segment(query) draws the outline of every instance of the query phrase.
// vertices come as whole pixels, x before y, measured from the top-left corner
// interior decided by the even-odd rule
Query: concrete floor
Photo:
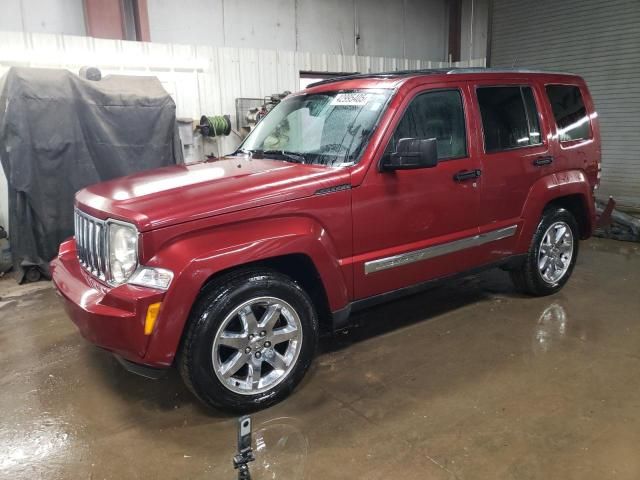
[[[561,293],[548,298],[526,298],[514,294],[506,274],[497,270],[359,314],[361,326],[338,338],[323,341],[321,354],[298,390],[284,403],[254,415],[257,460],[252,466],[253,479],[413,479],[575,479],[640,478],[640,257],[639,245],[594,239],[582,244],[582,253],[573,278]],[[231,463],[235,445],[235,419],[200,406],[181,383],[175,372],[156,382],[127,374],[110,356],[85,342],[66,318],[50,285],[46,282],[19,287],[10,278],[0,281],[0,479],[130,479],[145,478],[235,479]]]

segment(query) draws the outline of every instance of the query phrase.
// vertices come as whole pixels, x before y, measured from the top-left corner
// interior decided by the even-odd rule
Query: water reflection
[[[550,350],[553,346],[561,341],[567,334],[568,319],[565,309],[560,305],[554,303],[547,307],[541,314],[537,322],[533,339],[533,349],[534,353],[544,354]]]
[[[70,426],[61,419],[49,414],[49,412],[45,412],[26,424],[20,424],[8,425],[6,421],[0,430],[0,478],[14,478],[24,473],[33,473],[34,469],[41,470],[54,470],[58,465],[58,461],[62,460],[71,443],[71,438],[68,432]]]
[[[254,432],[254,452],[257,460],[249,465],[254,479],[288,479],[295,480],[304,478],[305,466],[309,448],[308,440],[302,428],[294,418],[288,417],[280,417],[261,423]]]

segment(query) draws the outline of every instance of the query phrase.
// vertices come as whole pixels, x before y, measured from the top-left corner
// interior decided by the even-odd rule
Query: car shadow
[[[320,354],[333,352],[348,348],[350,345],[394,331],[415,324],[427,321],[472,304],[489,300],[497,296],[506,297],[523,297],[514,288],[507,272],[497,269],[493,269],[466,277],[442,281],[424,291],[357,312],[350,319],[351,326],[346,331],[326,335],[321,338],[319,348]]]
[[[149,412],[158,411],[167,412],[190,408],[209,417],[224,418],[230,418],[234,416],[208,407],[201,402],[191,393],[182,380],[177,368],[173,367],[167,369],[165,375],[157,379],[146,378],[127,371],[110,353],[96,348],[91,348],[88,353],[88,361],[91,365],[91,370],[100,374],[102,383],[110,390],[114,392],[129,403]]]

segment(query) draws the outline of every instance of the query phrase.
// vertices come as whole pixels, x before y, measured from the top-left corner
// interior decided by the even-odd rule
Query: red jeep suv
[[[348,326],[350,313],[428,286],[434,281],[497,265],[509,271],[518,289],[535,296],[555,293],[568,281],[576,261],[579,239],[588,239],[594,226],[594,191],[599,183],[601,150],[597,116],[586,84],[579,76],[518,70],[458,69],[350,75],[320,82],[283,100],[251,132],[236,152],[218,161],[168,167],[90,186],[76,194],[75,237],[63,243],[52,265],[53,279],[70,316],[86,339],[115,354],[128,369],[152,378],[175,363],[189,388],[206,404],[236,412],[274,405],[292,391],[312,363],[320,329],[336,330]]]

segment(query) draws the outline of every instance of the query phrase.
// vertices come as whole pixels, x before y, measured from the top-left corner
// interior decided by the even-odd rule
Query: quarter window
[[[485,149],[487,153],[541,144],[542,140],[539,127],[538,116],[532,89],[525,86],[505,86],[503,87],[482,87],[477,89],[477,95],[483,123]]]
[[[558,129],[559,141],[567,141],[585,139],[590,138],[589,121],[579,87],[574,86],[562,85],[547,85],[546,89]]]
[[[403,116],[387,148],[387,153],[395,152],[397,143],[401,138],[435,138],[437,142],[438,159],[452,159],[466,156],[466,135],[464,114],[461,95],[458,90],[445,90],[423,93],[413,99]]]

